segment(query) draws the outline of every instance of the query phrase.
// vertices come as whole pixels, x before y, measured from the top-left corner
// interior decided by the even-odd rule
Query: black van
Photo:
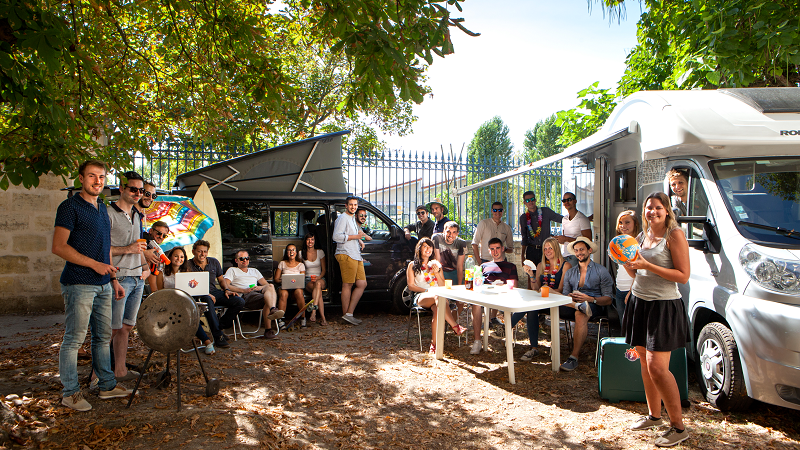
[[[225,270],[233,265],[233,256],[240,250],[247,250],[251,256],[250,266],[259,270],[270,281],[287,245],[292,243],[302,250],[303,238],[309,232],[316,231],[317,239],[316,247],[322,249],[326,255],[328,291],[324,294],[326,303],[340,304],[341,279],[338,264],[333,256],[337,246],[331,239],[335,218],[344,213],[347,194],[333,193],[315,193],[312,197],[307,193],[214,191],[214,197],[220,223],[224,261],[221,261]],[[363,199],[359,199],[359,205],[367,210],[370,241],[366,241],[362,253],[368,285],[364,293],[377,293],[382,295],[365,296],[364,301],[390,299],[394,312],[408,314],[412,298],[406,287],[406,266],[413,257],[413,250],[407,245],[401,228],[381,211]],[[173,192],[182,196],[192,193]]]

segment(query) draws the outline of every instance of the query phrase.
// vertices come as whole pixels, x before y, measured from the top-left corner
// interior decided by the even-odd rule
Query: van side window
[[[299,214],[297,210],[282,211],[273,209],[273,218],[272,222],[273,226],[272,233],[273,237],[298,237]]]
[[[251,202],[217,201],[217,206],[219,221],[223,242],[269,242],[269,210],[265,202]]]

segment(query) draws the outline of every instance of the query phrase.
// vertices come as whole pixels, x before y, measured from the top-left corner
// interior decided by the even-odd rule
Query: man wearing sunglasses
[[[141,237],[142,231],[141,216],[135,206],[144,192],[144,180],[137,172],[130,171],[123,174],[125,183],[120,190],[120,197],[116,202],[112,202],[107,210],[111,224],[111,251],[113,259],[112,264],[120,269],[115,276],[125,291],[123,298],[112,303],[112,339],[114,371],[118,381],[134,380],[140,374],[126,368],[126,360],[130,332],[135,326],[145,281],[149,275],[149,268],[142,252],[146,249],[146,243],[138,241]]]
[[[561,222],[564,217],[549,208],[537,206],[535,193],[531,191],[526,191],[523,196],[526,212],[519,217],[519,225],[522,236],[521,241],[523,260],[527,259],[538,265],[542,259],[542,247],[544,240],[551,236],[551,222]],[[529,277],[529,288],[531,288],[531,281]]]
[[[249,267],[250,258],[247,250],[239,250],[234,257],[235,267],[231,267],[226,271],[224,278],[227,282],[227,289],[245,299],[244,309],[249,310],[263,308],[263,314],[267,323],[264,335],[264,339],[273,339],[277,337],[274,330],[270,328],[272,321],[284,317],[284,311],[276,308],[277,295],[275,289],[263,276],[259,270]]]
[[[578,260],[576,256],[572,254],[568,245],[569,243],[574,241],[581,236],[585,237],[591,241],[592,237],[591,225],[589,220],[584,214],[577,210],[576,203],[577,202],[575,194],[571,192],[567,192],[563,194],[562,201],[563,206],[567,213],[562,219],[562,236],[556,236],[556,238],[562,246],[562,254],[564,255],[565,261],[570,263],[572,267],[578,266]]]
[[[489,250],[489,241],[493,238],[499,238],[504,245],[504,253],[513,253],[513,232],[510,226],[506,223],[502,221],[504,209],[503,204],[499,202],[493,202],[491,212],[491,217],[483,220],[479,223],[473,237],[472,244],[473,254],[480,257],[482,263],[488,262],[494,260]]]
[[[413,251],[419,239],[423,237],[432,237],[434,230],[434,223],[429,216],[428,211],[424,205],[419,205],[416,210],[416,214],[418,221],[414,224],[407,225],[404,229],[404,234],[408,247]],[[412,238],[411,234],[412,232],[416,232],[417,236]]]
[[[145,211],[157,198],[156,187],[151,181],[144,180],[144,192],[136,206],[142,221],[143,230],[146,230],[149,225],[147,222]],[[160,264],[160,260],[157,252],[153,249],[148,249],[143,252],[145,258],[150,266]],[[149,233],[143,233],[142,238],[149,240],[156,240],[160,245],[160,241],[155,238],[152,226]]]

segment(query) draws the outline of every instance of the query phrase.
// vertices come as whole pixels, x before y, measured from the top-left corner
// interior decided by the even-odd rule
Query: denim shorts
[[[131,326],[135,326],[139,308],[141,303],[142,295],[144,287],[144,280],[137,276],[127,276],[125,277],[118,277],[120,283],[125,291],[124,297],[118,300],[114,298],[112,304],[112,316],[111,329],[122,329],[123,324]]]

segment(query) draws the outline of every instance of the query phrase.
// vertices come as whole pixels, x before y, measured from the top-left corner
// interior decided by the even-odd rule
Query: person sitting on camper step
[[[238,267],[230,267],[223,277],[226,284],[226,290],[241,296],[245,301],[243,309],[249,310],[263,308],[263,315],[266,319],[264,339],[272,339],[276,337],[275,331],[270,328],[271,322],[284,316],[284,309],[276,307],[276,296],[275,289],[263,276],[259,270],[249,267],[250,256],[246,250],[239,250],[235,256],[235,263]]]

